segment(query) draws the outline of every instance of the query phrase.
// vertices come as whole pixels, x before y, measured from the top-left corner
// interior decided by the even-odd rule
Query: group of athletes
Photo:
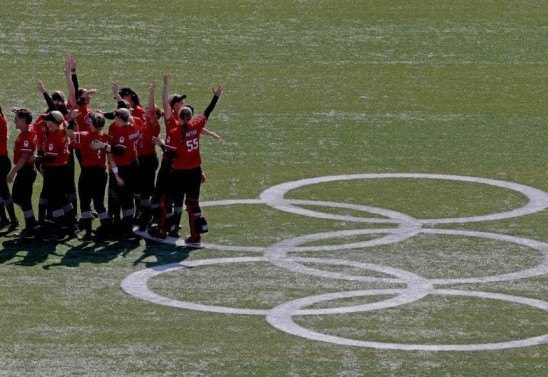
[[[224,89],[223,84],[213,88],[213,98],[202,114],[194,117],[194,108],[185,102],[186,95],[169,94],[170,74],[163,74],[162,107],[155,105],[156,82],[151,83],[146,108],[141,105],[139,96],[131,89],[112,81],[112,94],[116,104],[110,112],[92,110],[90,101],[97,90],[79,88],[76,61],[70,54],[65,60],[64,74],[68,85],[68,98],[60,91],[48,93],[42,81],[38,81],[38,88],[47,103],[47,110],[34,119],[28,108],[12,107],[15,126],[19,133],[14,143],[13,165],[9,158],[7,143],[9,135],[8,119],[0,106],[0,228],[15,231],[19,226],[13,204],[20,206],[26,224],[17,236],[23,239],[56,240],[82,232],[79,237],[83,242],[135,239],[134,226],[157,238],[178,237],[183,209],[188,213],[190,235],[184,239],[188,246],[201,246],[201,234],[208,232],[208,227],[199,205],[200,188],[205,179],[201,169],[200,134],[208,135],[222,142],[222,137],[204,127]],[[33,187],[37,174],[42,174],[43,180],[36,217],[32,201]],[[162,118],[165,126],[165,140],[160,135]],[[75,166],[80,164],[80,174],[76,185]],[[94,230],[92,225],[94,218],[98,218],[101,224]],[[79,203],[80,218],[76,215]],[[160,159],[157,154],[159,150],[163,153]],[[13,183],[10,194],[9,183]],[[108,201],[105,207],[105,193]]]

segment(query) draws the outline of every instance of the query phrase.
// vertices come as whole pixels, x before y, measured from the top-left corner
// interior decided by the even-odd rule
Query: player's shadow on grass
[[[45,262],[50,254],[59,256],[61,255],[56,253],[56,249],[57,243],[31,240],[12,239],[2,242],[3,250],[0,254],[0,263],[5,263],[13,259],[18,258],[21,254],[26,252],[22,259],[13,263],[17,265],[30,267]]]
[[[134,261],[133,265],[143,264],[147,269],[155,266],[173,263],[177,263],[185,260],[190,256],[190,252],[195,249],[187,247],[155,242],[147,239],[143,239],[147,246],[139,258]]]
[[[53,267],[65,266],[66,267],[78,267],[82,264],[86,263],[101,264],[107,263],[121,256],[124,257],[141,246],[139,240],[129,242],[121,241],[110,243],[96,243],[92,242],[88,243],[79,243],[69,248],[58,263],[47,264],[42,267],[47,270]]]

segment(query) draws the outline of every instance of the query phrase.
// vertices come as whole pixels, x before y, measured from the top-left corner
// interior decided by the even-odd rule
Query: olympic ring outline
[[[374,295],[381,294],[376,290],[365,290],[361,291],[351,291],[331,293],[312,296],[286,302],[272,309],[266,319],[270,325],[284,332],[311,340],[319,341],[348,346],[355,346],[367,348],[415,351],[476,351],[495,350],[532,346],[548,343],[548,334],[517,340],[492,343],[458,344],[414,344],[379,342],[355,340],[316,332],[305,328],[295,323],[292,319],[294,312],[298,312],[302,307],[324,301],[350,297]],[[548,302],[544,301],[508,295],[476,291],[454,290],[439,290],[433,289],[428,294],[478,297],[494,299],[524,304],[536,308],[548,311]]]
[[[382,309],[414,302],[430,294],[440,294],[449,290],[432,289],[432,285],[439,284],[472,283],[501,281],[527,278],[541,275],[547,273],[546,258],[539,266],[513,273],[478,278],[456,279],[427,279],[415,274],[385,266],[381,266],[377,271],[388,273],[410,274],[414,276],[405,282],[409,285],[407,289],[387,289],[360,291],[360,295],[387,295],[400,293],[399,296],[370,304],[351,307],[339,307],[328,309],[300,310],[295,313],[279,312],[287,303],[281,304],[269,310],[234,308],[191,303],[167,298],[154,293],[148,289],[147,283],[149,279],[162,273],[184,268],[215,264],[267,261],[272,262],[270,257],[226,258],[198,260],[187,263],[165,265],[139,271],[129,276],[122,283],[123,288],[128,294],[154,303],[186,309],[231,314],[266,315],[268,321],[272,326],[273,318],[281,318],[283,313],[287,318],[275,327],[291,334],[311,339],[333,342],[339,344],[386,349],[444,351],[469,351],[511,348],[516,346],[523,347],[548,342],[548,334],[521,340],[495,343],[455,345],[424,345],[359,341],[317,333],[298,326],[289,317],[296,315],[304,315],[342,313]],[[364,268],[364,263],[317,258],[294,258],[294,261],[345,265]],[[472,232],[453,230],[435,230],[423,229],[434,234],[447,234],[460,235],[464,232],[469,236],[484,237],[498,239],[496,233]],[[333,297],[337,298],[348,297],[345,292],[340,292],[306,297],[288,302],[290,303],[301,302],[314,303],[316,297]],[[502,300],[524,303],[548,311],[548,303],[540,300],[515,298]],[[528,246],[542,247],[544,251],[548,250],[548,245],[540,242],[504,235],[505,241],[517,241]],[[515,297],[517,296],[500,295],[482,292],[480,296],[472,291],[457,291],[462,293],[454,295],[484,297]],[[314,239],[314,234],[294,238],[285,245],[290,251],[296,244]],[[393,282],[382,278],[349,275],[346,280]],[[322,233],[320,239],[338,234],[344,236],[348,231]],[[341,274],[318,270],[325,277],[333,277]],[[363,233],[381,232],[387,229],[361,229]],[[279,256],[280,260],[287,260],[285,255]],[[280,267],[287,267],[282,264],[274,264]],[[419,286],[413,278],[419,281]],[[299,329],[299,334],[294,333]]]
[[[351,216],[333,215],[300,208],[293,205],[284,198],[285,194],[292,189],[314,184],[345,180],[368,179],[404,178],[421,179],[432,179],[458,181],[486,184],[492,186],[504,188],[520,193],[530,199],[527,204],[514,210],[487,215],[456,218],[422,219],[417,219],[420,223],[425,224],[462,223],[497,220],[518,217],[538,212],[548,208],[548,194],[541,190],[517,183],[477,177],[435,174],[407,173],[381,173],[377,174],[360,174],[316,177],[283,183],[264,190],[260,195],[261,201],[279,210],[301,215],[347,221],[364,222],[363,218]]]
[[[156,294],[148,288],[147,281],[163,273],[200,266],[234,263],[267,262],[264,257],[235,257],[229,258],[205,259],[192,261],[185,263],[174,263],[141,270],[129,275],[121,283],[122,289],[127,293],[135,297],[161,305],[193,310],[208,312],[230,314],[257,315],[267,315],[271,309],[258,309],[236,308],[192,303],[187,301],[175,300]],[[340,265],[345,265],[360,268],[365,268],[388,274],[399,275],[400,279],[391,279],[371,277],[363,281],[391,283],[408,283],[408,289],[386,289],[384,294],[397,294],[401,292],[407,292],[411,299],[402,297],[384,300],[378,303],[361,305],[353,307],[346,307],[342,310],[346,313],[362,311],[370,307],[388,308],[415,301],[425,296],[432,287],[426,279],[410,272],[395,268],[370,264],[333,259],[301,258],[299,260],[317,263]],[[340,308],[304,310],[298,315],[312,315],[341,313]]]
[[[411,228],[406,231],[412,236],[420,233],[441,234],[452,234],[482,237],[508,241],[536,248],[544,254],[544,261],[538,266],[517,272],[487,277],[459,279],[430,279],[432,284],[447,284],[511,280],[542,275],[548,271],[548,244],[532,240],[492,233],[444,230],[436,229],[421,229],[420,224],[431,224],[495,220],[526,215],[540,211],[548,207],[548,194],[540,190],[519,184],[482,178],[428,174],[388,173],[390,174],[360,174],[349,176],[328,176],[285,183],[263,191],[259,200],[234,200],[211,202],[204,202],[202,206],[242,204],[264,204],[288,212],[347,221],[378,223],[398,223],[400,228],[385,230],[390,235],[379,240],[381,244],[394,234],[406,232],[401,229],[405,226]],[[327,202],[299,200],[288,200],[283,197],[289,189],[311,184],[343,179],[363,179],[365,178],[419,178],[442,179],[482,183],[510,189],[522,193],[530,200],[526,205],[510,211],[481,216],[438,219],[415,219],[410,216],[393,211],[387,216],[406,220],[394,221],[390,219],[362,218],[334,215],[302,209],[294,205],[322,205],[343,208],[349,208],[384,215],[390,211],[373,207]],[[522,340],[498,343],[463,345],[408,345],[371,342],[359,343],[363,346],[378,348],[403,347],[394,349],[473,351],[477,350],[521,347],[548,342],[548,334]],[[481,293],[483,298],[496,298],[508,301],[531,300],[512,296],[473,291],[440,290],[430,289],[430,293],[439,294],[450,292],[455,295],[472,296]],[[270,255],[269,261],[283,262],[280,267],[289,260],[286,256]],[[310,250],[306,248],[287,248],[287,239],[278,244],[286,244],[284,252]],[[288,303],[284,303],[268,311],[267,318],[272,318],[272,313],[278,313],[278,307],[287,307]],[[533,300],[537,307],[547,311],[548,304],[540,300]],[[386,292],[411,291],[407,290],[373,290],[379,294],[389,294]],[[246,309],[234,309],[234,314],[252,314]],[[239,247],[226,247],[222,245],[207,245],[211,248],[239,249]],[[338,338],[339,344],[359,342],[344,338]],[[327,341],[331,336],[317,333],[322,339],[315,340]],[[293,258],[290,264],[300,261],[306,261],[308,258]],[[247,248],[247,251],[257,252],[266,248]],[[352,248],[353,244],[336,246],[341,249]],[[389,300],[403,301],[401,295]],[[221,312],[226,314],[229,309],[222,307]],[[289,317],[306,312],[289,313]],[[305,298],[289,301],[289,303],[299,302]],[[364,311],[370,304],[360,306]],[[266,315],[263,311],[252,313]],[[334,308],[338,314],[342,308]],[[377,240],[367,241],[373,245]],[[311,235],[296,238],[306,239]],[[316,259],[316,263],[321,263],[322,259]],[[374,303],[372,307],[378,307],[379,303]],[[308,296],[309,297],[321,297],[326,295]],[[325,275],[326,271],[316,270]],[[302,329],[302,334],[310,331]],[[127,287],[126,277],[123,286]],[[423,289],[420,294],[425,295]],[[358,291],[363,293],[372,291]],[[286,322],[295,322],[286,319]],[[318,247],[312,248],[317,251]]]

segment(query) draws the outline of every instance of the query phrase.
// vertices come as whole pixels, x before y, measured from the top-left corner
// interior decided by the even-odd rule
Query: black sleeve
[[[123,147],[115,145],[116,146],[112,146],[111,144],[111,153],[114,155],[118,156],[122,156],[124,154],[125,150]]]
[[[76,73],[72,73],[71,76],[71,77],[74,87],[76,95],[76,96],[78,95],[79,87],[77,75]]]
[[[118,101],[117,103],[117,107],[118,109],[123,108],[129,108],[127,102],[122,100],[123,101]]]
[[[210,103],[207,107],[204,112],[204,115],[206,118],[207,119],[215,107],[216,104],[219,98],[218,96],[213,96],[213,97]]]
[[[58,110],[57,106],[54,103],[50,95],[46,92],[44,92],[43,95],[47,104],[48,108],[48,112]]]
[[[176,151],[170,150],[166,150],[164,154],[167,159],[172,160],[176,155]]]
[[[113,120],[115,117],[114,112],[106,112],[108,113],[103,113],[103,115],[106,119]]]

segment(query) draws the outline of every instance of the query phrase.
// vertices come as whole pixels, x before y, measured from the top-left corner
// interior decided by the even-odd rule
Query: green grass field
[[[0,15],[0,107],[25,106],[37,114],[46,108],[35,82],[44,80],[49,91],[66,88],[62,73],[63,57],[71,52],[77,60],[80,85],[100,90],[91,103],[96,109],[111,110],[110,81],[116,80],[140,93],[145,103],[149,83],[170,71],[172,92],[185,93],[200,112],[208,104],[214,84],[224,83],[226,89],[207,126],[225,138],[224,145],[202,137],[203,168],[208,178],[201,194],[210,229],[203,242],[211,246],[198,250],[146,241],[103,246],[70,242],[15,245],[11,234],[0,234],[0,376],[544,376],[548,374],[548,91],[548,3],[538,0],[458,1],[408,0],[312,1],[192,0],[186,1],[80,2],[43,0],[2,4]],[[337,180],[297,186],[285,194],[286,199],[306,201],[299,208],[326,214],[325,219],[283,211],[257,201],[263,191],[283,183],[328,176],[344,176]],[[159,272],[148,281],[148,290],[169,300],[211,307],[247,309],[245,314],[185,309],[147,301],[128,294],[121,285],[125,279],[149,271]],[[482,218],[524,207],[531,200],[522,191],[472,181],[401,177],[405,173],[462,176],[508,182],[533,188],[537,209],[516,217]],[[422,292],[405,284],[432,284],[430,294],[399,306],[377,308],[403,291]],[[391,243],[381,243],[386,235],[401,236],[400,222],[422,227],[414,236]],[[332,314],[282,316],[291,303],[310,310],[332,309]],[[302,259],[301,267],[266,257],[282,250]],[[536,338],[537,345],[518,344],[500,349],[493,345]],[[348,179],[356,174],[384,174],[400,177]],[[480,217],[479,221],[446,222],[424,220]],[[377,310],[343,313],[344,308],[363,305]],[[411,350],[382,348],[388,344],[420,345]],[[289,323],[304,330],[299,335],[279,329]],[[469,345],[461,350],[437,350],[448,345]],[[355,340],[354,345],[336,344],[331,339]],[[333,293],[330,300],[315,301],[316,296]],[[300,336],[314,332],[321,340]],[[17,132],[12,123],[11,146]],[[36,180],[35,197],[42,183]],[[173,267],[180,261],[189,268]],[[341,293],[363,291],[353,296]]]

